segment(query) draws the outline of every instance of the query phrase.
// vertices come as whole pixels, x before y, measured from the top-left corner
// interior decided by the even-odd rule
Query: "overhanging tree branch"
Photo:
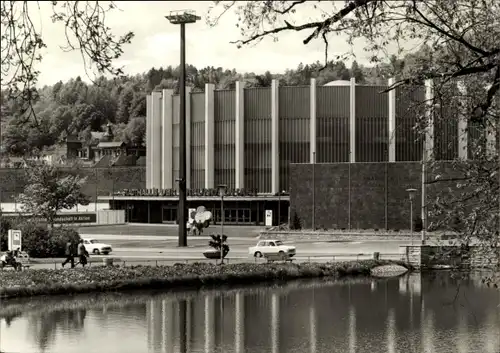
[[[286,14],[290,12],[294,7],[298,5],[306,2],[306,0],[301,0],[299,1],[295,1],[289,6],[283,10],[279,10],[275,9],[274,12],[276,12],[280,14]]]
[[[323,21],[317,21],[300,25],[292,25],[289,21],[284,21],[285,25],[269,30],[263,31],[263,32],[252,36],[245,40],[232,41],[231,44],[245,45],[265,37],[271,35],[286,31],[301,31],[309,29],[314,29],[313,33],[306,38],[303,42],[304,44],[308,44],[311,40],[330,27],[334,23],[338,22],[356,9],[366,5],[369,3],[379,1],[377,0],[356,0],[349,3],[348,5],[332,16]],[[297,4],[303,2],[297,2]]]
[[[382,93],[386,93],[400,86],[404,85],[411,84],[419,80],[431,79],[436,78],[456,78],[473,74],[485,73],[490,71],[493,69],[498,67],[498,64],[493,62],[481,66],[467,67],[451,72],[433,73],[423,73],[415,77],[408,78],[396,81],[393,85],[390,86],[386,89],[379,92]]]

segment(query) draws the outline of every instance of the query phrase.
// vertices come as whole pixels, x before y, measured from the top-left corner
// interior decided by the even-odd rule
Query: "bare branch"
[[[306,0],[301,0],[299,1],[295,1],[288,7],[283,10],[280,10],[274,9],[274,11],[280,14],[286,14],[292,10],[295,6],[306,2]]]
[[[329,43],[327,37],[327,32],[323,32],[322,37],[324,41],[325,45],[325,63],[323,67],[318,71],[320,71],[324,70],[327,67],[328,63],[328,51]]]
[[[455,36],[451,31],[447,31],[439,27],[433,22],[428,19],[418,8],[416,0],[413,1],[413,5],[414,3],[413,10],[423,19],[427,26],[435,30],[443,36],[448,37],[454,41],[463,45],[473,51],[485,56],[491,55],[492,54],[479,48],[464,40],[464,38]]]
[[[424,72],[418,76],[399,80],[384,90],[380,91],[380,93],[386,93],[398,87],[403,85],[412,84],[419,80],[438,78],[456,78],[473,74],[483,73],[488,72],[499,66],[495,63],[490,63],[482,66],[468,67],[455,71],[451,72],[436,73],[428,72],[430,73]]]
[[[229,4],[227,4],[223,6],[224,8],[223,12],[221,13],[213,19],[207,18],[207,22],[212,26],[213,26],[217,25],[219,21],[222,17],[224,15],[235,5],[236,1],[233,1]],[[209,15],[213,9],[213,7],[212,6],[209,10]]]
[[[308,29],[315,29],[313,33],[306,38],[303,42],[304,44],[308,44],[312,39],[318,36],[321,32],[326,30],[333,24],[339,21],[358,8],[364,6],[369,3],[379,1],[377,0],[356,0],[351,2],[345,7],[334,15],[323,21],[319,21],[308,23],[301,25],[293,25],[289,22],[285,21],[285,26],[277,27],[270,30],[266,30],[261,33],[254,35],[247,39],[230,42],[231,44],[245,45],[270,35],[273,35],[285,31],[302,31]]]

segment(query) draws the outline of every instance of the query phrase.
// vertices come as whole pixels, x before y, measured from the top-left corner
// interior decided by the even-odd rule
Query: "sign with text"
[[[265,226],[267,226],[269,227],[273,225],[273,221],[272,219],[273,217],[272,212],[273,214],[272,210],[266,210],[265,213]]]
[[[10,229],[12,230],[8,230],[8,250],[11,251],[16,250],[20,250],[22,246],[22,234],[20,230],[14,230]]]
[[[96,213],[68,213],[66,214],[59,214],[55,216],[54,223],[57,224],[61,224],[84,223],[97,223],[97,217]],[[15,219],[19,218],[24,219],[29,219],[38,222],[43,222],[43,223],[47,222],[46,218],[38,216],[25,215],[11,214],[3,214],[2,216],[9,219]]]

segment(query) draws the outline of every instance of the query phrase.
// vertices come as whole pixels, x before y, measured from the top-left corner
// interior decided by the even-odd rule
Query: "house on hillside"
[[[98,167],[121,166],[136,166],[137,159],[146,155],[146,149],[142,146],[132,146],[122,141],[114,141],[114,135],[111,124],[108,123],[107,128],[105,132],[91,132],[92,137],[90,143],[84,144],[79,141],[79,146],[71,144],[75,149],[75,154],[80,160],[95,163],[94,166]]]
[[[136,146],[128,144],[123,141],[114,141],[114,135],[111,124],[108,123],[106,132],[91,132],[91,138],[90,142],[83,142],[74,136],[68,136],[64,143],[49,148],[36,157],[28,157],[27,160],[43,162],[52,165],[66,165],[78,160],[83,165],[88,167],[133,166],[145,166],[146,147],[142,146]],[[24,159],[20,157],[7,156],[3,154],[0,160],[0,168],[20,168],[25,167]]]

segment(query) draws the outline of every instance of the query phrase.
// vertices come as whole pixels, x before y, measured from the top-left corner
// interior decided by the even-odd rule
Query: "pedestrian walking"
[[[76,266],[79,264],[81,264],[83,268],[88,263],[87,258],[89,255],[83,243],[83,242],[82,238],[79,242],[77,251],[78,255],[79,261],[75,266]]]
[[[75,263],[74,258],[76,254],[75,251],[75,245],[73,241],[74,240],[67,241],[65,253],[66,257],[65,261],[62,263],[62,267],[64,267],[67,263],[71,263],[71,268],[73,268],[75,267]]]

